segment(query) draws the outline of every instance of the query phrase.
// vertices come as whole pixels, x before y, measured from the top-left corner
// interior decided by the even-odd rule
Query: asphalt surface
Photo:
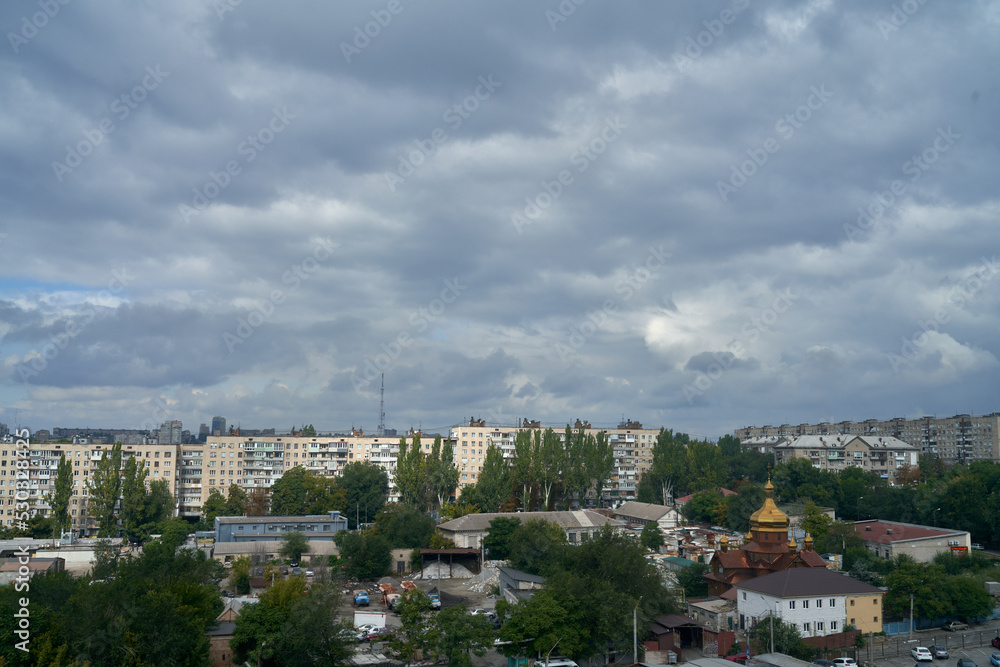
[[[978,667],[991,667],[990,654],[999,653],[990,643],[1000,630],[1000,625],[995,620],[989,623],[975,626],[969,631],[951,633],[942,631],[940,629],[914,632],[911,639],[908,635],[875,639],[871,646],[858,651],[857,659],[859,663],[866,662],[876,667],[912,667],[919,665],[930,667],[954,667],[959,659],[964,658],[972,660]],[[930,648],[936,645],[945,646],[949,651],[949,658],[917,663],[909,652],[912,647],[921,646]]]

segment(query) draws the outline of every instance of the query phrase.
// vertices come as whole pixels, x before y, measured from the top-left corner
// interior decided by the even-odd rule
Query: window
[[[747,599],[747,595],[746,592],[742,592],[743,600],[745,600]]]
[[[829,605],[831,608],[835,607],[835,600],[836,599],[832,598],[830,599],[829,600]]]
[[[822,622],[816,622],[816,630],[819,632],[824,630],[824,623]]]
[[[831,621],[830,624],[830,628],[832,631],[836,631],[837,629],[837,621]]]
[[[796,608],[796,604],[795,601],[790,601],[789,604],[789,608],[790,610],[794,610]]]
[[[804,609],[808,609],[809,607],[809,600],[803,600],[802,603],[802,608]]]
[[[855,620],[854,618],[851,618],[850,623],[852,625],[856,625]]]
[[[803,626],[803,631],[806,632],[810,632],[810,624],[809,622],[805,622],[801,625]]]
[[[821,599],[817,599],[816,602],[816,607],[818,608],[822,608],[822,601]]]
[[[856,600],[852,599],[850,601],[850,606],[854,606],[855,605],[855,601]]]

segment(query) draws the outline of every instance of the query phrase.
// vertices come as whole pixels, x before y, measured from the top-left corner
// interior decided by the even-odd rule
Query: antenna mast
[[[377,430],[379,437],[384,437],[385,433],[385,423],[384,400],[384,373],[381,373],[380,407],[379,424]]]

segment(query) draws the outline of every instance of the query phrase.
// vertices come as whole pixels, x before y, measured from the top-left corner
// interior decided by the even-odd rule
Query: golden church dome
[[[782,511],[778,509],[773,500],[773,486],[769,478],[765,488],[766,494],[766,498],[762,507],[752,514],[750,518],[751,532],[787,532],[789,525],[789,519]]]

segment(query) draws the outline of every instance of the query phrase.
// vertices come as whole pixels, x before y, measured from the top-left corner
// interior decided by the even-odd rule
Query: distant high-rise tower
[[[386,436],[385,422],[384,399],[384,372],[381,376],[380,405],[380,413],[377,434],[380,438]]]
[[[160,428],[159,439],[160,444],[182,444],[182,422],[179,420],[172,420],[163,423]]]
[[[220,416],[216,416],[212,418],[211,435],[216,436],[222,436],[226,435],[226,418]]]

